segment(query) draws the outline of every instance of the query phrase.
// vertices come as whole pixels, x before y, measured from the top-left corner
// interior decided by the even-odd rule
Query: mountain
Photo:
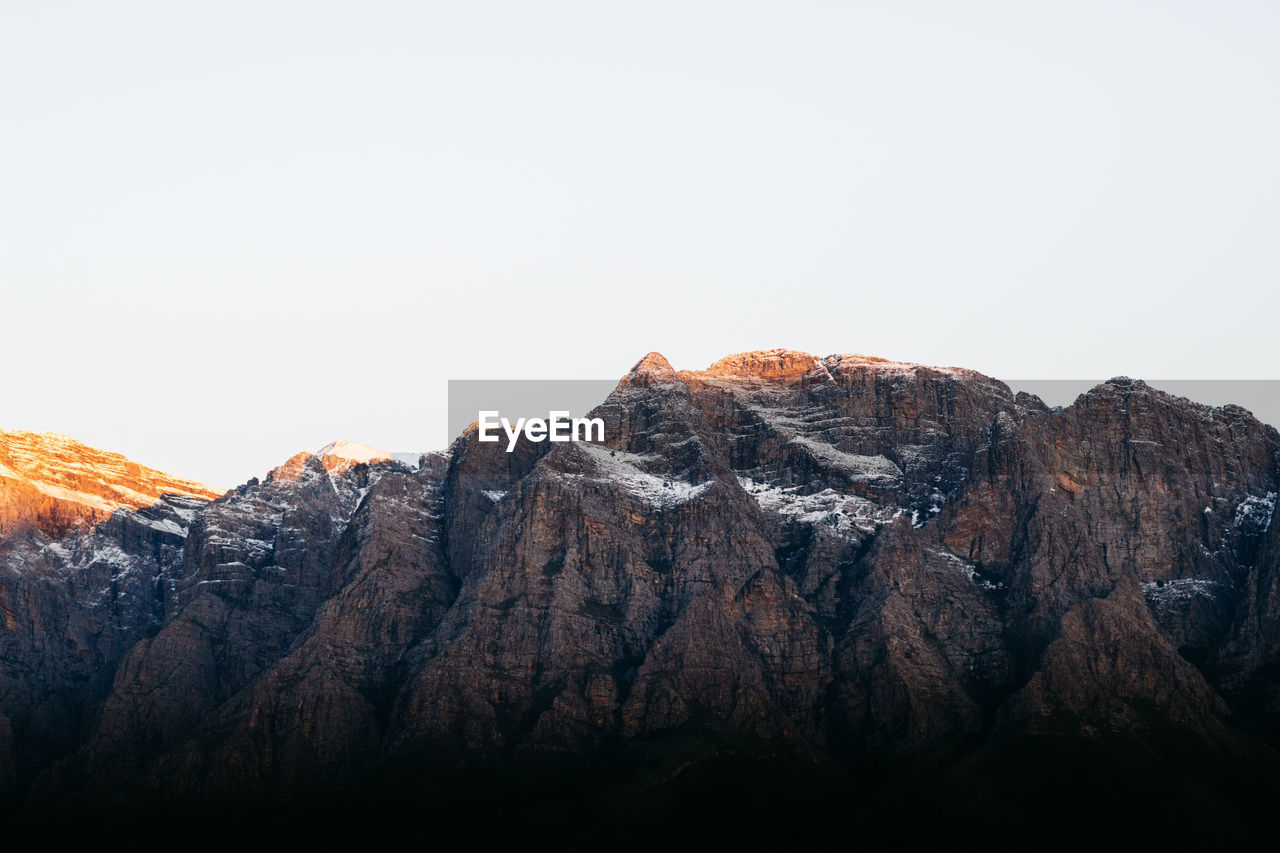
[[[65,814],[136,832],[140,814],[209,815],[236,808],[323,832],[401,831],[428,840],[553,832],[596,844],[690,822],[723,836],[798,838],[840,824],[906,841],[1018,829],[1085,838],[1106,826],[1142,837],[1248,839],[1274,831],[1271,803],[1280,789],[1280,527],[1272,524],[1280,474],[1280,434],[1238,407],[1206,408],[1124,377],[1105,382],[1059,410],[971,370],[772,350],[732,355],[701,371],[676,371],[657,353],[640,360],[592,415],[606,421],[605,443],[520,443],[513,454],[468,432],[413,470],[386,454],[346,443],[292,458],[266,476],[209,501],[194,493],[118,509],[97,525],[29,527],[0,545],[0,779],[32,828]]]

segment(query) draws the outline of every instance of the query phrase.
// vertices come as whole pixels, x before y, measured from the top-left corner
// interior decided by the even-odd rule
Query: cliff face
[[[946,795],[1017,796],[997,786],[1016,757],[1047,746],[1144,767],[1162,795],[1165,776],[1208,766],[1196,785],[1245,768],[1273,780],[1280,723],[1280,567],[1275,514],[1280,436],[1241,409],[1200,407],[1128,379],[1110,380],[1059,411],[970,370],[931,368],[864,357],[769,351],[730,356],[703,372],[676,371],[656,353],[641,360],[593,415],[606,420],[605,444],[526,444],[511,455],[468,434],[414,471],[377,458],[351,464],[300,454],[266,478],[185,514],[184,535],[145,559],[165,583],[131,634],[82,669],[111,685],[70,689],[58,740],[10,773],[10,788],[50,803],[75,792],[97,802],[149,800],[291,802],[347,791],[391,790],[412,798],[535,766],[602,780],[592,795],[655,801],[732,767],[843,781],[853,802],[875,803],[876,789],[927,777]],[[0,713],[28,728],[33,714],[11,698],[35,677],[6,656]],[[46,593],[70,614],[81,607],[69,590]],[[34,589],[31,568],[20,568],[9,589]],[[76,539],[87,561],[108,546]],[[31,648],[49,630],[24,626]],[[56,605],[19,606],[13,618]]]

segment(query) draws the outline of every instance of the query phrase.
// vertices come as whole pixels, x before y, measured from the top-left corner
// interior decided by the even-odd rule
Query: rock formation
[[[198,490],[119,508],[95,527],[74,526],[4,474],[5,533],[0,549],[0,790],[37,816],[76,803],[117,811],[141,802],[195,810],[231,804],[349,809],[426,808],[455,833],[470,809],[532,821],[562,818],[567,792],[596,813],[633,821],[646,809],[685,816],[691,797],[753,808],[840,808],[884,825],[928,795],[936,814],[1029,822],[1088,803],[1102,814],[1123,801],[1169,818],[1199,807],[1203,825],[1266,830],[1280,762],[1280,534],[1272,521],[1280,478],[1280,434],[1237,407],[1203,407],[1126,378],[1109,380],[1060,410],[970,370],[773,350],[728,356],[705,371],[676,371],[657,353],[643,358],[593,414],[607,423],[604,444],[521,444],[514,454],[465,434],[412,470],[382,454],[332,448],[291,458],[265,478],[210,501]]]

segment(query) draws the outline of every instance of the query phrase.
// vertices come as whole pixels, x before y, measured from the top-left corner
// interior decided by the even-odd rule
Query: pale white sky
[[[1265,2],[672,2],[404,2],[0,3],[0,427],[60,431],[180,474],[227,487],[340,436],[400,451],[443,446],[447,378],[617,377],[648,350],[662,350],[677,367],[702,367],[730,351],[778,346],[968,366],[1002,377],[1274,378],[1280,236],[1280,4]]]

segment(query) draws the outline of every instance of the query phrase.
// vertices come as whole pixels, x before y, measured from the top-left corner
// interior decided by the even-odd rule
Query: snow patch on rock
[[[941,558],[946,563],[966,576],[969,581],[987,590],[997,590],[1003,588],[1003,583],[993,582],[981,577],[976,565],[948,551],[942,550],[933,550],[929,552]]]
[[[665,458],[655,454],[643,455],[611,450],[604,446],[581,443],[574,445],[589,456],[603,480],[621,485],[630,493],[657,508],[667,508],[679,505],[695,499],[710,489],[715,480],[693,484],[667,476],[659,476],[648,472],[644,467],[666,463]]]
[[[330,459],[341,460],[354,464],[366,464],[378,461],[387,461],[392,459],[392,455],[386,451],[361,443],[344,440],[340,440],[331,443],[320,449],[315,455],[326,461]]]
[[[1237,506],[1233,524],[1239,531],[1260,534],[1268,531],[1274,516],[1277,500],[1277,492],[1269,492],[1264,497],[1248,496]]]
[[[799,487],[783,487],[756,480],[748,476],[738,475],[738,481],[766,512],[781,516],[787,522],[829,525],[837,534],[870,533],[903,513],[900,508],[878,504],[858,496],[843,494],[828,488],[814,494],[799,494]]]
[[[787,439],[787,444],[797,447],[821,466],[838,471],[857,481],[893,486],[901,482],[904,472],[895,462],[883,455],[864,455],[841,450],[829,443],[813,438],[808,432],[838,432],[844,426],[843,419],[826,418],[815,420],[799,411],[765,406],[756,406],[751,410],[772,430]]]
[[[1161,604],[1189,601],[1198,596],[1211,598],[1215,596],[1214,588],[1222,584],[1214,580],[1203,578],[1183,578],[1170,580],[1146,582],[1141,584],[1144,595],[1150,603]]]
[[[902,471],[893,461],[882,455],[863,455],[842,451],[829,444],[802,436],[795,436],[788,443],[800,446],[815,460],[828,467],[835,468],[857,480],[896,483],[902,479]]]

